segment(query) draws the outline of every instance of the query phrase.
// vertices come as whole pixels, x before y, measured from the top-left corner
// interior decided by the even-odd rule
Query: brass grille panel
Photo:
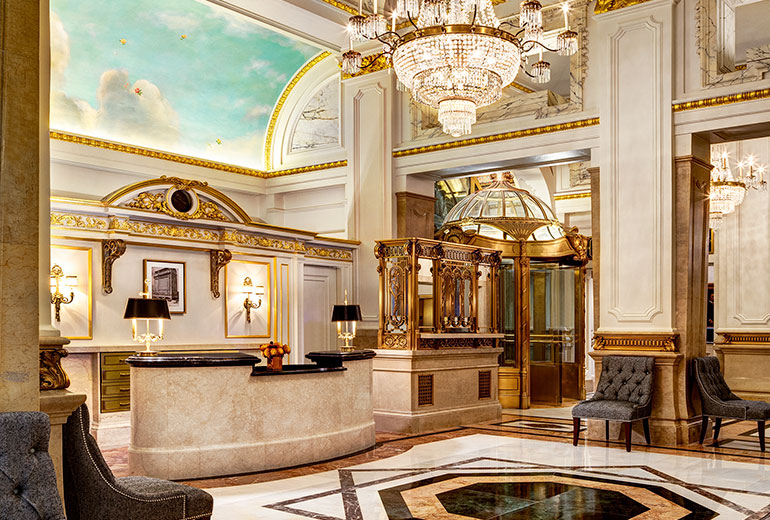
[[[418,406],[426,406],[433,405],[433,400],[434,378],[433,374],[426,375],[418,375]]]
[[[484,399],[491,398],[491,371],[478,371],[478,399]]]

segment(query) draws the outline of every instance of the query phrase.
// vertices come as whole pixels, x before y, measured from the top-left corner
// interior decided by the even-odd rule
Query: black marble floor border
[[[425,468],[377,468],[343,469],[338,470],[341,487],[322,492],[265,505],[263,507],[299,515],[319,520],[364,520],[357,494],[358,489],[369,487],[437,471],[458,470],[465,472],[493,471],[497,473],[510,473],[513,469],[519,474],[545,470],[552,472],[564,471],[612,478],[616,482],[625,480],[675,485],[747,516],[746,520],[764,520],[770,512],[770,505],[756,512],[717,495],[708,490],[716,490],[770,498],[770,493],[764,493],[732,488],[694,484],[687,482],[645,465],[617,465],[586,468],[582,466],[565,466],[491,457],[475,457],[443,465]],[[330,496],[341,493],[346,516],[342,519],[295,508],[289,506],[302,502]],[[395,475],[355,485],[353,474],[366,472],[400,472]],[[656,479],[634,476],[620,475],[599,470],[602,469],[640,469],[654,475]],[[514,468],[508,468],[496,466],[464,468],[461,466],[486,460],[519,466]]]

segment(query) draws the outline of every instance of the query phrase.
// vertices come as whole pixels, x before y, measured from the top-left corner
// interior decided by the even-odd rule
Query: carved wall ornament
[[[141,209],[147,211],[152,211],[165,214],[181,220],[205,219],[221,221],[232,221],[215,202],[200,199],[199,195],[194,191],[195,187],[207,186],[207,183],[193,180],[187,180],[174,177],[166,179],[174,184],[163,192],[143,192],[124,204],[127,208]]]
[[[617,334],[594,334],[593,350],[617,350],[640,351],[651,351],[674,352],[678,350],[677,340],[679,335],[675,333],[653,334],[635,334],[631,333]]]
[[[70,380],[68,376],[61,365],[61,358],[65,357],[69,354],[65,349],[58,346],[41,346],[40,353],[40,365],[39,369],[40,385],[40,390],[61,390],[70,387]]]
[[[102,285],[103,291],[107,294],[113,293],[112,282],[112,266],[115,261],[126,252],[126,242],[120,239],[108,239],[102,241]]]
[[[210,250],[210,286],[213,298],[220,298],[219,281],[219,273],[222,267],[228,264],[232,258],[232,252],[226,249],[220,250]]]
[[[770,344],[770,332],[762,333],[725,332],[719,332],[718,334],[722,340],[717,343],[730,345],[745,344]]]

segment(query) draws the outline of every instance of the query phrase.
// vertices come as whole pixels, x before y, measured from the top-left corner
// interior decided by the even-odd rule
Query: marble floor
[[[759,519],[770,518],[770,456],[758,451],[755,422],[731,422],[724,424],[718,447],[710,443],[676,447],[634,445],[631,453],[624,452],[622,440],[581,442],[577,448],[571,445],[571,421],[558,413],[536,414],[507,411],[501,420],[415,436],[380,434],[373,450],[324,463],[278,471],[187,482],[205,489],[215,497],[214,520],[275,519],[367,520],[372,519],[477,519],[481,520],[566,519]],[[123,449],[104,452],[108,461],[118,476],[126,471]]]

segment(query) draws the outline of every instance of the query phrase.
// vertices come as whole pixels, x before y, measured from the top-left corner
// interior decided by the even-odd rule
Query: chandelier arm
[[[531,44],[531,46],[525,51],[527,52],[533,49],[535,45],[538,45],[544,49],[551,52],[558,52],[558,49],[554,49],[549,47],[542,43],[536,40],[528,40],[523,42],[522,43],[522,48],[527,44]]]
[[[412,19],[411,12],[407,11],[407,18],[410,24],[417,30],[419,30],[419,28]]]
[[[362,69],[365,69],[370,67],[374,65],[380,58],[386,54],[387,53],[383,52],[375,56],[368,64],[364,65],[363,64],[359,67]]]

